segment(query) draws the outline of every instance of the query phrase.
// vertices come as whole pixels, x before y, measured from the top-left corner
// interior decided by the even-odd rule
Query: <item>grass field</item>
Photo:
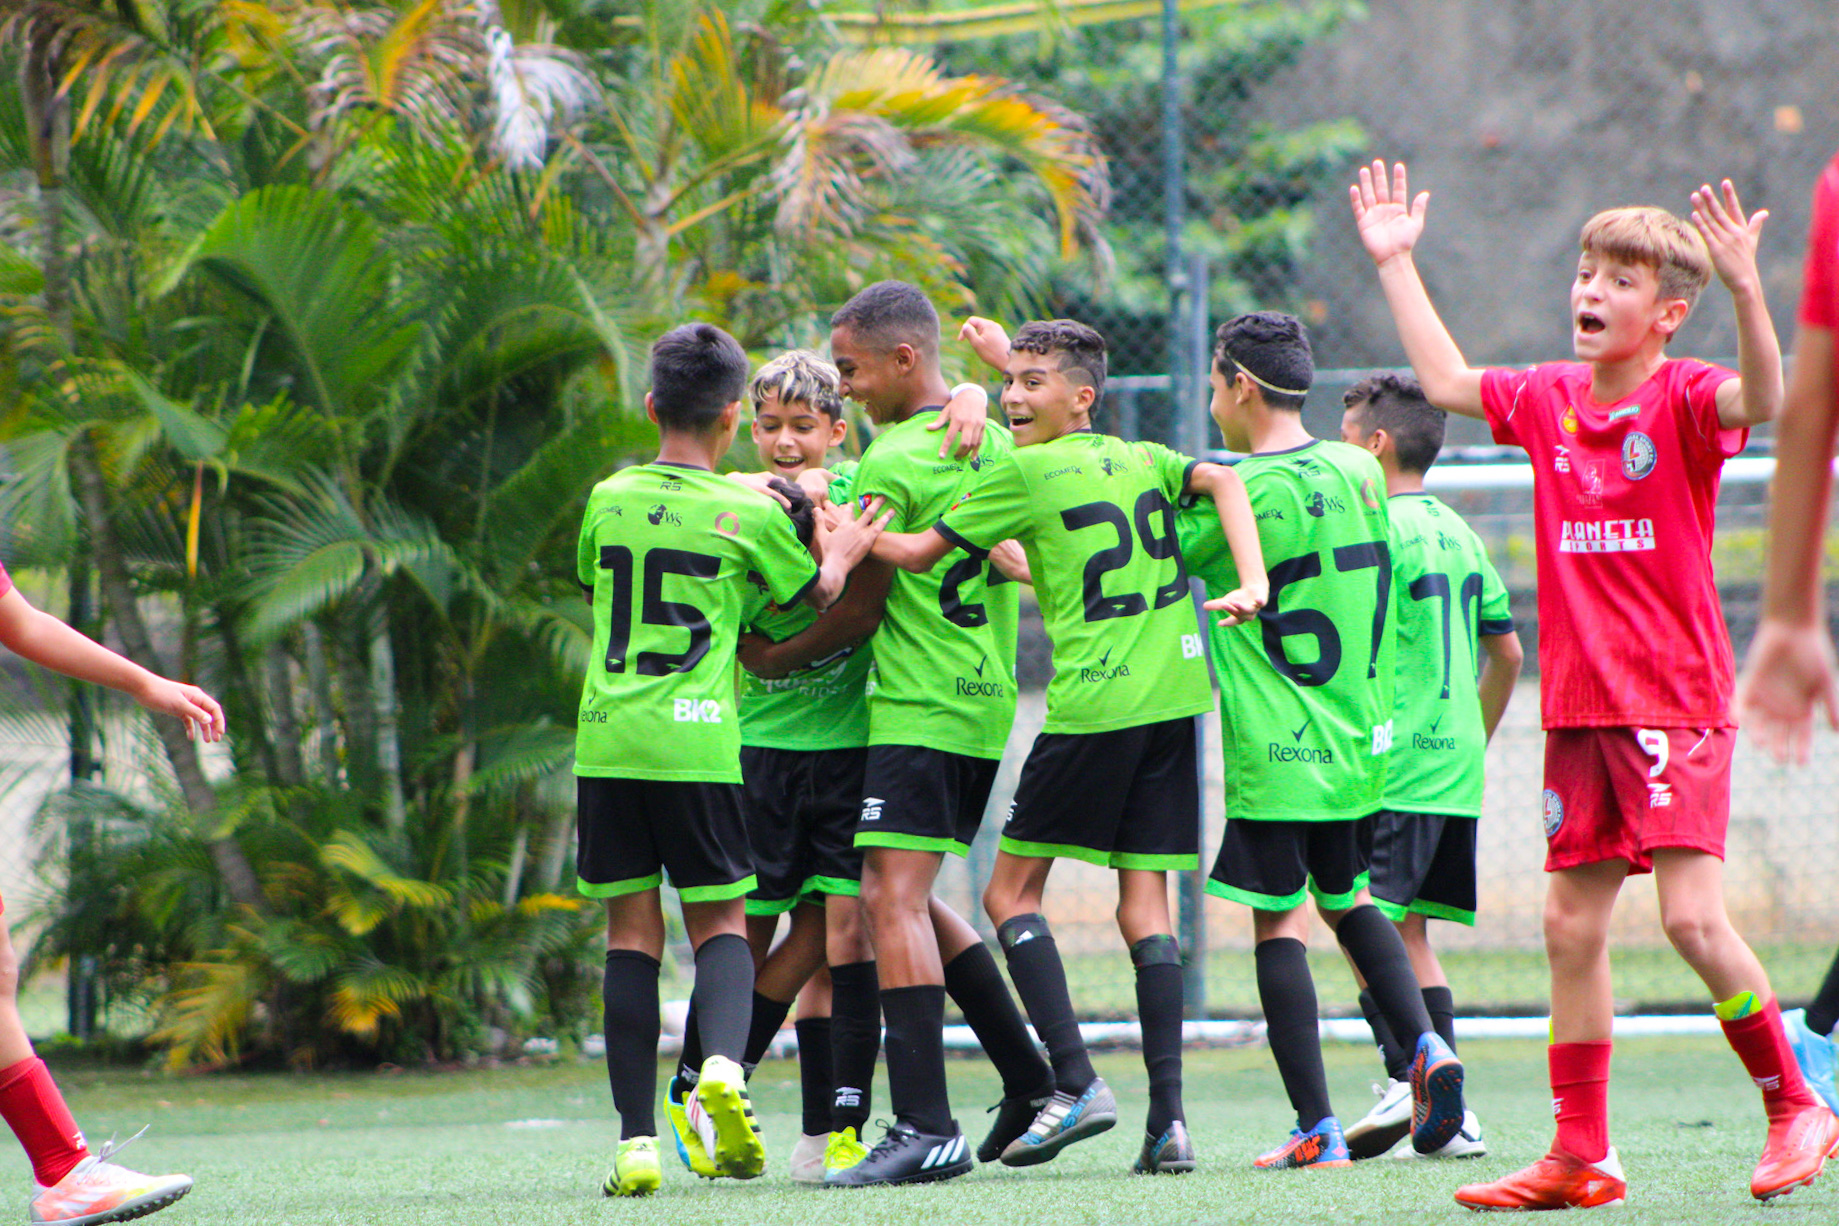
[[[756,1076],[755,1089],[771,1153],[768,1176],[748,1184],[701,1184],[668,1159],[663,1190],[647,1202],[606,1201],[597,1194],[614,1138],[603,1070],[593,1063],[438,1074],[173,1077],[129,1072],[72,1070],[59,1075],[92,1139],[154,1125],[125,1158],[140,1169],[189,1170],[200,1182],[190,1198],[155,1219],[162,1223],[313,1226],[457,1223],[772,1223],[849,1226],[905,1221],[1030,1226],[1035,1223],[1334,1223],[1473,1220],[1449,1199],[1455,1185],[1515,1170],[1543,1149],[1552,1127],[1542,1044],[1492,1041],[1467,1047],[1472,1105],[1481,1113],[1491,1154],[1454,1165],[1372,1161],[1346,1171],[1263,1173],[1249,1169],[1249,1157],[1281,1139],[1291,1122],[1266,1050],[1190,1052],[1187,1106],[1204,1167],[1192,1177],[1143,1179],[1124,1174],[1140,1143],[1141,1065],[1132,1053],[1098,1057],[1127,1114],[1114,1132],[1074,1147],[1053,1164],[1025,1172],[989,1167],[942,1186],[848,1192],[795,1187],[783,1175],[783,1158],[798,1128],[796,1065],[769,1061]],[[1626,1041],[1618,1050],[1612,1105],[1614,1132],[1632,1183],[1630,1205],[1602,1213],[1617,1224],[1839,1221],[1839,1168],[1817,1185],[1763,1208],[1749,1199],[1746,1182],[1764,1133],[1756,1098],[1734,1057],[1715,1039]],[[1364,1113],[1376,1062],[1367,1048],[1341,1044],[1328,1047],[1330,1081],[1344,1119]],[[981,1059],[952,1062],[954,1107],[971,1140],[980,1139],[996,1079]],[[22,1207],[30,1185],[21,1160],[12,1185]]]

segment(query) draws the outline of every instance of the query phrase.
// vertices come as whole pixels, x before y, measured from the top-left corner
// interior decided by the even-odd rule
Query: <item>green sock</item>
[[[1724,1001],[1714,1003],[1714,1012],[1720,1021],[1727,1022],[1739,1020],[1761,1011],[1766,1002],[1752,991],[1743,991]]]

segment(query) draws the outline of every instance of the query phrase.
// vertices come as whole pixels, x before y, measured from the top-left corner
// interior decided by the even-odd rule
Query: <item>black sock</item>
[[[1255,948],[1256,975],[1261,1004],[1265,1015],[1269,1045],[1298,1120],[1298,1127],[1306,1132],[1332,1113],[1320,1043],[1316,994],[1303,942],[1292,938],[1277,938],[1258,943]]]
[[[702,1062],[704,1058],[693,992],[686,1009],[682,1044],[677,1071],[677,1075],[686,1086],[692,1086],[698,1081]]]
[[[739,1062],[743,1058],[751,1018],[754,966],[751,952],[745,939],[738,934],[724,933],[706,939],[695,952],[695,980],[691,1002],[697,1021],[697,1032],[704,1058],[720,1055]]]
[[[1456,1049],[1453,993],[1446,985],[1421,988],[1421,996],[1433,1028],[1454,1053]]]
[[[872,1083],[881,1040],[880,993],[876,962],[870,961],[831,966],[832,994],[831,1044],[834,1086],[829,1130],[836,1131],[854,1127],[859,1140],[871,1110]]]
[[[660,1033],[659,986],[659,962],[640,951],[613,949],[606,951],[603,984],[603,1020],[608,1079],[615,1109],[620,1118],[622,1140],[637,1136],[656,1136],[655,1109],[657,1074],[656,1050]]]
[[[1414,1051],[1422,1035],[1433,1029],[1402,939],[1395,925],[1371,904],[1355,907],[1344,914],[1336,926],[1337,936],[1373,996],[1396,1038]]]
[[[1042,1043],[1046,1046],[1057,1089],[1078,1097],[1096,1079],[1071,1002],[1063,964],[1044,916],[1032,913],[1015,916],[1000,925],[997,935],[1005,954],[1011,980]]]
[[[1381,1053],[1388,1077],[1397,1081],[1406,1081],[1410,1062],[1413,1053],[1405,1048],[1391,1029],[1370,990],[1362,989],[1359,995],[1359,1002],[1362,1012],[1372,1031],[1377,1046]]]
[[[791,1007],[790,1002],[777,1002],[755,991],[752,995],[752,1008],[750,1024],[741,1062],[749,1075],[765,1054],[782,1027]]]
[[[795,1023],[800,1068],[802,1131],[805,1135],[827,1135],[831,1130],[831,1116],[833,1096],[833,1080],[831,1044],[832,1023],[829,1017],[799,1018]]]
[[[1183,983],[1179,944],[1172,935],[1156,935],[1141,940],[1130,948],[1136,979],[1136,995],[1142,1034],[1143,1059],[1148,1074],[1149,1098],[1146,1133],[1159,1139],[1176,1120],[1186,1119],[1182,1101],[1182,1045]]]
[[[1053,1090],[1053,1071],[1035,1043],[989,949],[981,941],[965,949],[944,966],[944,986],[1001,1076],[1005,1097],[1039,1097]]]
[[[1806,1009],[1805,1020],[1809,1029],[1821,1036],[1829,1035],[1839,1020],[1839,956],[1836,956],[1825,977],[1817,994]]]
[[[937,985],[917,985],[903,988],[888,988],[881,990],[881,1005],[886,1024],[886,1051],[891,1107],[897,1122],[932,1135],[948,1135],[956,1131],[946,1090],[942,1037],[946,989]]]

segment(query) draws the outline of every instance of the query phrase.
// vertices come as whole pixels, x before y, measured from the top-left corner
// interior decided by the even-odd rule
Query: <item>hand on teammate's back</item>
[[[1757,251],[1761,230],[1769,215],[1767,210],[1759,210],[1746,218],[1733,183],[1727,178],[1721,182],[1721,195],[1708,184],[1691,193],[1692,221],[1706,241],[1714,268],[1721,282],[1734,292],[1758,281]]]
[[[1409,194],[1406,168],[1403,162],[1395,163],[1389,187],[1384,160],[1376,160],[1371,167],[1361,167],[1358,184],[1350,186],[1350,198],[1362,243],[1377,265],[1383,265],[1393,258],[1411,253],[1424,227],[1429,191],[1421,192],[1414,201]]]
[[[1833,646],[1822,624],[1798,625],[1767,617],[1760,623],[1738,682],[1736,698],[1740,721],[1754,740],[1778,760],[1804,764],[1808,759],[1816,703],[1824,712],[1829,726],[1839,731],[1839,689],[1836,685]]]

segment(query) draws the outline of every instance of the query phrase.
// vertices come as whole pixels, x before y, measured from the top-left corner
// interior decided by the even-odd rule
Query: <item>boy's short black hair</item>
[[[1214,367],[1229,380],[1242,372],[1260,387],[1267,408],[1301,411],[1314,375],[1313,349],[1302,323],[1293,315],[1272,311],[1261,311],[1240,315],[1218,326],[1213,357]]]
[[[890,351],[903,342],[909,344],[921,355],[932,356],[938,353],[940,325],[936,310],[923,291],[911,283],[889,280],[872,284],[857,293],[832,315],[832,329],[847,327],[863,343]]]
[[[1028,322],[1019,328],[1010,342],[1011,351],[1057,355],[1059,371],[1094,389],[1094,410],[1102,398],[1107,369],[1107,347],[1103,336],[1091,327],[1070,319]]]
[[[1361,405],[1357,419],[1367,434],[1383,428],[1392,439],[1400,470],[1421,475],[1427,472],[1438,456],[1445,437],[1447,414],[1429,403],[1418,380],[1413,375],[1383,372],[1370,375],[1355,383],[1344,395],[1344,407],[1351,409]]]
[[[775,476],[769,483],[772,488],[784,496],[791,504],[789,508],[782,507],[791,519],[801,545],[810,546],[815,530],[815,505],[802,488],[797,483]]]
[[[745,396],[750,367],[746,353],[733,337],[714,324],[690,323],[671,329],[656,341],[650,350],[650,373],[652,408],[662,428],[689,433],[705,433],[714,427],[723,409]]]

